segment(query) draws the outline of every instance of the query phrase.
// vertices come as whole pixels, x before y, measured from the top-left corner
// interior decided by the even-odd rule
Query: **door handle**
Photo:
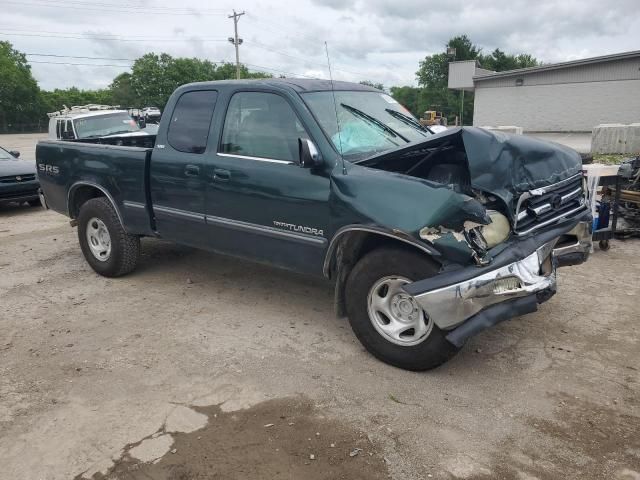
[[[190,164],[185,166],[185,168],[184,172],[186,176],[198,176],[200,172],[199,166]]]
[[[213,176],[214,180],[224,181],[228,181],[230,179],[231,173],[229,170],[217,168],[213,170],[215,171]]]

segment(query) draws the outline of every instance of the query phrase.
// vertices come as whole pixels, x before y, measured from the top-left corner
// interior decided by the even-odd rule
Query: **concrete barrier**
[[[595,127],[592,132],[591,152],[601,154],[635,154],[640,153],[640,122],[627,125],[623,124],[602,124]]]
[[[483,126],[479,128],[481,128],[486,129],[492,131],[498,131],[511,134],[522,135],[523,133],[523,129],[522,127],[514,126]]]

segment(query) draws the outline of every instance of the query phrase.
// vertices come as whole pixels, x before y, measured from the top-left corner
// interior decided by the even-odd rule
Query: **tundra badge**
[[[277,227],[289,230],[295,232],[301,232],[318,236],[323,236],[323,230],[321,229],[298,225],[277,221],[273,221],[274,225]]]

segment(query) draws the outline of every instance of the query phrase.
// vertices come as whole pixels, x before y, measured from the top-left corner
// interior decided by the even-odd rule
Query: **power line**
[[[102,64],[92,63],[58,62],[47,61],[29,60],[29,63],[59,65],[89,66],[110,67],[124,67],[129,68],[132,66],[130,65]],[[286,71],[278,68],[274,68],[250,63],[243,63],[242,65],[256,69],[264,71],[279,73],[294,76],[315,79],[320,78],[299,73]],[[91,57],[67,56],[48,54],[25,54],[29,56],[47,56],[63,58],[91,59],[102,60],[129,60],[127,59],[116,59],[101,57]],[[222,59],[218,63],[232,63],[232,60]]]
[[[4,26],[1,27],[3,31],[20,32],[30,34],[36,33],[41,34],[45,33],[48,34],[75,35],[81,36],[84,35],[97,35],[107,37],[121,37],[126,38],[149,39],[172,39],[175,37],[140,35],[109,33],[99,32],[99,33],[88,31],[79,32],[59,31],[44,30],[37,27],[23,28],[15,28]],[[224,41],[224,37],[216,37],[202,36],[201,39],[210,39]]]
[[[123,13],[132,14],[130,13],[149,15],[170,15],[199,16],[220,16],[225,15],[222,13],[205,13],[195,10],[191,12],[187,11],[183,12],[160,11],[148,10],[127,10],[126,7],[112,8],[93,8],[90,6],[53,4],[25,2],[9,0],[4,0],[4,3],[20,5],[21,6],[32,6],[48,8],[82,10],[104,12]]]
[[[136,38],[122,37],[119,38],[107,36],[103,36],[103,34],[93,34],[89,33],[72,35],[53,35],[49,34],[0,32],[0,35],[7,36],[35,37],[44,38],[59,38],[63,39],[88,40],[114,41],[121,42],[139,42],[143,39],[141,37]],[[192,40],[190,38],[170,39],[166,37],[159,38],[147,37],[142,37],[146,40],[153,42],[175,43]],[[214,42],[223,42],[228,41],[225,39],[218,39],[210,38],[206,39],[198,38],[197,40],[205,43]]]
[[[109,3],[86,2],[74,0],[65,0],[64,4],[70,4],[82,6],[94,7],[98,6],[110,8],[132,10],[140,10],[145,12],[145,13],[149,11],[149,7],[118,3],[119,4]],[[193,14],[196,9],[184,8],[179,8],[153,5],[153,11],[165,11],[173,13],[182,12],[189,14]],[[198,9],[197,13],[203,13],[219,15],[223,15],[225,12],[221,9]],[[50,4],[46,6],[58,7],[58,1],[36,0],[40,3]]]
[[[253,67],[258,68],[262,70],[273,71],[271,72],[279,73],[301,77],[313,79],[317,79],[320,77],[311,76],[303,74],[292,72],[288,72],[283,70],[254,64],[248,63],[244,63],[244,65]]]
[[[84,56],[77,56],[65,55],[51,54],[29,53],[24,54],[28,56],[43,57],[70,58],[79,59],[104,60],[115,61],[129,61],[134,62],[136,59],[118,58],[94,57]]]
[[[297,60],[312,64],[319,65],[326,68],[328,63],[315,61],[293,55],[274,49],[268,45],[263,44],[259,42],[253,41],[248,41],[253,45],[258,48],[268,51]],[[358,76],[362,77],[362,72],[356,72],[333,67],[334,72],[340,72]]]
[[[29,63],[41,64],[62,65],[88,66],[97,67],[112,67],[131,68],[133,65],[126,65],[106,64],[84,63],[61,62],[39,61],[35,61],[31,60]]]

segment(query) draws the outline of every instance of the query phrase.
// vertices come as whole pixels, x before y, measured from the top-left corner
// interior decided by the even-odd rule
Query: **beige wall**
[[[591,131],[594,126],[604,123],[631,123],[640,122],[640,79],[630,80],[539,85],[484,88],[481,83],[476,84],[474,111],[474,126],[514,125],[523,127],[525,131]]]

